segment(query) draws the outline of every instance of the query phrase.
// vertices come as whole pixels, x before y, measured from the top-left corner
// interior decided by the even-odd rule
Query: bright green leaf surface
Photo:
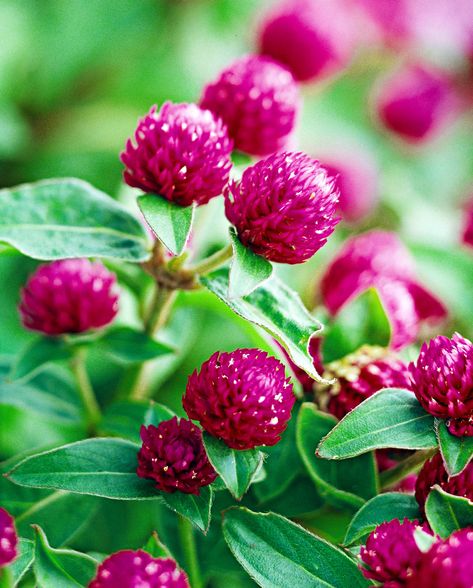
[[[106,352],[119,361],[128,362],[141,362],[156,358],[160,356],[175,352],[172,348],[165,344],[154,340],[143,332],[126,326],[110,328],[99,340],[99,346]]]
[[[213,499],[213,492],[210,486],[201,487],[199,496],[180,492],[170,493],[161,493],[164,502],[169,508],[177,513],[182,515],[190,520],[197,528],[206,533],[210,524],[211,510]]]
[[[457,437],[449,433],[444,420],[437,419],[436,426],[437,436],[441,453],[448,473],[453,476],[457,475],[464,470],[473,457],[473,437]]]
[[[9,567],[12,574],[15,585],[17,585],[28,570],[33,562],[34,556],[34,542],[20,537],[18,547],[18,551],[19,555]]]
[[[17,379],[22,378],[44,367],[51,362],[67,360],[71,357],[71,351],[63,339],[50,337],[39,337],[26,347],[20,355],[16,363],[13,368],[12,378]]]
[[[466,498],[452,495],[445,492],[438,486],[434,486],[430,492],[425,505],[426,517],[433,531],[443,538],[447,538],[452,532],[465,527],[473,525],[473,503]]]

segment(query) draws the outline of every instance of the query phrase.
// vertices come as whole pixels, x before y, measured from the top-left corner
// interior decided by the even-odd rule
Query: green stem
[[[189,577],[191,588],[202,588],[203,584],[199,565],[196,545],[195,541],[194,530],[189,520],[181,515],[178,515],[178,532],[181,544],[184,554],[185,564],[184,568]]]
[[[223,248],[212,255],[194,265],[190,269],[197,274],[202,275],[208,273],[224,264],[227,260],[231,258],[233,253],[233,249],[231,244],[229,244]]]
[[[91,434],[95,433],[97,425],[101,417],[101,412],[92,386],[87,372],[85,363],[86,351],[84,347],[77,347],[71,360],[71,369],[76,379],[80,396],[85,410],[88,429]]]
[[[430,450],[420,450],[411,455],[396,466],[380,474],[381,489],[384,490],[391,488],[411,473],[417,472],[426,460],[430,458],[438,449],[432,449]]]

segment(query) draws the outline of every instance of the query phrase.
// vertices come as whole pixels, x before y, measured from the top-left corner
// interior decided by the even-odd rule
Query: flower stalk
[[[85,411],[87,427],[90,434],[95,434],[97,425],[101,418],[101,411],[99,406],[91,383],[87,371],[85,363],[86,357],[86,347],[78,347],[74,349],[73,356],[71,360],[71,369],[76,380],[80,397]]]

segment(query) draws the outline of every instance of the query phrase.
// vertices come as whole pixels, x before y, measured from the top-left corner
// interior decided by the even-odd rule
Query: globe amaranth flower
[[[40,266],[29,279],[22,291],[19,309],[23,324],[26,328],[41,332],[47,335],[58,335],[72,333],[79,333],[106,326],[114,319],[118,311],[118,290],[115,275],[108,271],[100,262],[92,262],[86,259],[65,259]]]
[[[200,205],[205,204],[212,198],[221,194],[229,176],[231,165],[230,157],[233,146],[224,123],[209,111],[201,108],[195,104],[173,104],[167,101],[158,111],[154,105],[147,115],[140,120],[134,136],[135,144],[129,139],[120,159],[126,167],[124,178],[127,184],[147,192],[156,193],[181,206],[188,206],[194,203]]]
[[[383,348],[372,346],[364,346],[355,352],[341,359],[328,364],[323,374],[324,378],[330,380],[335,379],[335,383],[328,385],[315,385],[321,401],[328,412],[340,419],[362,402],[383,388],[397,387],[411,389],[410,373],[407,366],[394,355]]]
[[[298,81],[310,81],[317,80],[345,69],[353,54],[355,43],[355,34],[356,27],[352,25],[353,21],[346,15],[347,5],[337,0],[332,0],[322,6],[315,0],[291,0],[280,3],[267,16],[261,28],[259,39],[260,52],[287,66]]]
[[[416,143],[429,140],[446,128],[459,112],[460,101],[453,84],[448,75],[441,71],[419,63],[405,65],[384,83],[378,90],[378,94],[376,98],[376,107],[378,118],[386,128],[407,142]]]
[[[420,527],[427,531],[426,527],[422,527],[418,522],[405,519],[401,522],[397,518],[381,524],[369,535],[365,545],[361,547],[360,555],[363,565],[359,567],[365,577],[380,583],[383,588],[402,588],[406,586],[409,579],[415,572],[420,563],[422,553],[416,543],[414,536],[415,529]]]
[[[18,536],[17,535],[13,519],[5,509],[0,508],[0,568],[9,564],[17,557]]]
[[[258,446],[272,446],[280,440],[280,436],[285,429],[295,400],[292,385],[286,376],[283,364],[278,360],[257,349],[239,349],[229,353],[214,353],[201,367],[200,371],[195,370],[189,378],[183,401],[184,408],[190,418],[199,421],[204,429],[212,436],[222,439],[229,447],[242,450],[251,449]]]
[[[441,454],[437,453],[431,458],[425,462],[417,477],[415,492],[416,499],[421,509],[424,509],[426,501],[431,489],[434,485],[438,485],[447,493],[473,500],[473,462],[470,462],[464,470],[459,474],[455,476],[449,476],[445,468]]]
[[[420,327],[423,322],[435,323],[445,318],[447,312],[443,303],[417,281],[414,263],[409,253],[395,233],[375,230],[351,238],[346,241],[323,275],[320,285],[322,299],[329,312],[334,316],[347,304],[367,289],[372,287],[377,289],[390,322],[392,331],[391,346],[395,349],[399,349],[417,339]]]
[[[153,479],[158,489],[164,492],[172,493],[178,491],[185,493],[198,495],[201,487],[211,484],[215,479],[217,475],[209,461],[204,446],[200,429],[189,420],[173,418],[162,422],[157,426],[152,425],[141,427],[140,435],[143,443],[138,455],[138,464],[137,473],[139,477]]]
[[[416,570],[407,583],[407,588],[473,588],[473,528],[465,528],[454,532],[446,540],[436,542],[422,557]]]
[[[222,72],[216,80],[205,87],[200,103],[202,107],[212,111],[224,121],[237,149],[248,154],[263,156],[279,150],[284,147],[295,124],[300,101],[298,87],[291,73],[283,66],[269,58],[261,56],[247,56],[239,59]]]
[[[247,168],[239,181],[231,182],[225,192],[225,212],[228,219],[236,228],[240,241],[256,253],[271,261],[292,264],[302,263],[314,255],[326,242],[339,220],[335,215],[338,202],[338,193],[334,186],[334,179],[330,178],[319,162],[302,153],[282,152],[270,156]]]
[[[423,344],[416,363],[410,363],[410,369],[414,383],[413,389],[419,402],[427,412],[438,418],[447,419],[446,424],[450,433],[458,437],[467,436],[473,436],[473,343],[456,332],[451,339],[443,336],[437,336],[428,343]]]
[[[462,242],[469,247],[473,247],[473,197],[468,203],[465,208],[464,215],[464,224],[462,238]]]
[[[146,552],[141,550],[134,551],[130,550],[124,550],[113,554],[105,559],[98,567],[96,577],[89,583],[89,588],[190,588],[186,573],[178,568],[175,561],[169,558],[155,558]]]

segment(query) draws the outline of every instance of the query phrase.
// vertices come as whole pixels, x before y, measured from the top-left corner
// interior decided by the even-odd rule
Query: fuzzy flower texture
[[[215,353],[202,365],[199,372],[195,371],[189,378],[183,402],[184,408],[190,418],[199,421],[204,429],[211,435],[223,440],[229,447],[240,450],[251,449],[258,446],[272,446],[280,440],[280,435],[286,428],[295,399],[291,383],[285,375],[285,369],[282,363],[258,349],[240,349],[229,353]]]
[[[338,192],[334,186],[334,179],[329,177],[324,168],[315,160],[303,153],[283,152],[271,156],[246,169],[240,181],[230,183],[225,193],[225,210],[227,218],[236,228],[240,241],[256,253],[271,261],[292,264],[302,263],[310,258],[326,243],[327,239],[332,233],[339,219],[335,217],[338,201]]]
[[[452,339],[442,336],[438,336],[422,346],[417,362],[410,365],[411,372],[414,382],[413,388],[420,403],[427,412],[438,418],[446,419],[446,424],[450,433],[458,437],[467,436],[473,436],[473,343],[456,333]]]
[[[40,266],[30,278],[22,291],[19,309],[23,325],[27,328],[50,336],[85,332],[91,329],[97,329],[108,325],[115,317],[118,311],[118,292],[115,275],[108,271],[100,262],[91,262],[86,259],[67,259]]]
[[[163,492],[172,493],[178,490],[185,493],[198,495],[201,487],[211,484],[216,479],[216,474],[208,459],[203,443],[201,430],[189,420],[173,418],[169,420],[161,422],[158,426],[150,425],[148,427],[142,426],[140,432],[143,444],[138,454],[138,476],[154,480],[157,488]]]
[[[135,144],[129,139],[120,159],[126,167],[124,174],[125,183],[149,193],[156,193],[181,206],[188,206],[194,203],[200,205],[205,204],[212,198],[221,194],[229,176],[231,165],[230,157],[233,144],[228,136],[226,126],[208,110],[203,109],[194,104],[173,104],[167,101],[157,113],[155,105],[145,117],[140,120],[134,136]]]
[[[186,574],[178,568],[174,560],[167,558],[155,558],[146,552],[141,550],[135,551],[125,550],[115,553],[108,557],[99,565],[96,576],[89,585],[90,588],[190,588]]]
[[[17,557],[17,551],[18,539],[13,519],[5,509],[0,508],[0,568],[9,564]]]

